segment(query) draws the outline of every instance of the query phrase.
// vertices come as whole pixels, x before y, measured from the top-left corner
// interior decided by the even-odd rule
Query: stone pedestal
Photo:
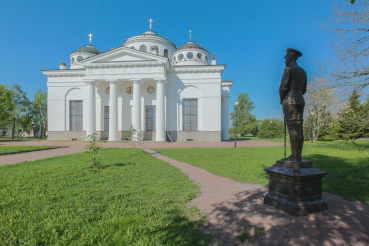
[[[271,167],[265,169],[269,177],[268,192],[264,199],[264,204],[270,205],[282,210],[294,216],[305,216],[312,213],[327,210],[327,202],[322,199],[322,179],[327,173],[314,167],[311,161],[285,161],[281,160]]]

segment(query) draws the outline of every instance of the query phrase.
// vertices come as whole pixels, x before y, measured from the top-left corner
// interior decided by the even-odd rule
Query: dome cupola
[[[204,49],[201,45],[197,44],[193,41],[188,41],[177,49],[172,55],[171,60],[172,58],[172,64],[176,66],[189,65],[209,65],[209,60],[210,56],[209,52]]]
[[[131,37],[126,40],[125,41],[122,46],[128,47],[134,49],[162,56],[169,58],[173,52],[177,49],[175,45],[169,40],[166,38],[160,36],[155,32],[150,29],[150,31],[147,31],[142,34]]]
[[[85,46],[80,48],[73,52],[70,56],[70,68],[73,69],[78,69],[83,68],[83,66],[79,64],[82,60],[99,54],[102,53],[97,48],[90,44],[89,45],[85,45]]]

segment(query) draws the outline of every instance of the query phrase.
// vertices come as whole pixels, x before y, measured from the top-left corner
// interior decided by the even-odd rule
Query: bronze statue
[[[286,66],[284,70],[280,84],[279,90],[278,90],[283,111],[285,123],[287,126],[289,133],[292,154],[284,160],[289,161],[300,161],[302,160],[301,156],[304,138],[303,133],[303,112],[305,104],[303,95],[305,94],[307,85],[307,75],[303,68],[298,66],[296,60],[303,54],[295,49],[287,49],[287,55],[284,57]]]

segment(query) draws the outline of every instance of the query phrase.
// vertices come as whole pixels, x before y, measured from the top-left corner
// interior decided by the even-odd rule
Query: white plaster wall
[[[199,131],[221,131],[221,93],[220,89],[221,81],[221,77],[219,72],[194,72],[190,73],[168,73],[167,94],[167,116],[168,114],[167,123],[167,131],[183,131],[182,123],[183,125],[182,112],[182,100],[185,99],[198,98],[198,121]],[[191,95],[192,91],[190,94],[186,93],[182,93],[183,98],[178,95],[185,86],[194,86],[199,90],[200,94]]]

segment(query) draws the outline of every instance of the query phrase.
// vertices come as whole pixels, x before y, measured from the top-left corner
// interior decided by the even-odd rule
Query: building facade
[[[127,39],[121,46],[102,53],[90,44],[78,49],[70,55],[70,69],[62,62],[58,70],[42,70],[43,74],[47,76],[48,98],[48,140],[86,140],[87,136],[97,132],[98,138],[113,141],[125,140],[125,134],[132,124],[137,131],[144,131],[144,140],[181,142],[185,141],[207,141],[212,142],[224,140],[229,140],[229,102],[231,81],[222,81],[222,74],[226,65],[216,65],[216,57],[210,57],[209,52],[191,40],[178,48],[169,40],[158,35],[151,30],[141,34]]]

